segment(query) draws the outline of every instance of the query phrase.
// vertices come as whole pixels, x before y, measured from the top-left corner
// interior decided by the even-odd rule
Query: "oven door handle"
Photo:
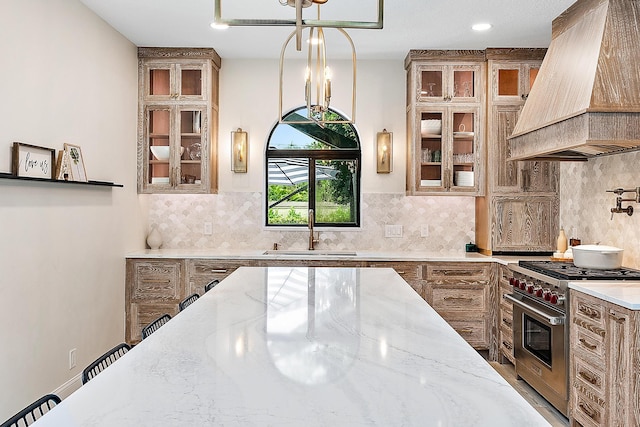
[[[503,298],[515,304],[521,308],[532,312],[541,317],[548,323],[553,326],[558,325],[563,325],[565,322],[565,316],[555,316],[551,315],[520,300],[516,298],[509,294],[504,294]]]

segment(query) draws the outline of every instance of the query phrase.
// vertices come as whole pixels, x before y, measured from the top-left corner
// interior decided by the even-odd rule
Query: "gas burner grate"
[[[520,261],[518,266],[561,280],[640,280],[640,270],[625,268],[605,270],[592,269],[577,267],[571,263],[565,262],[541,261]]]

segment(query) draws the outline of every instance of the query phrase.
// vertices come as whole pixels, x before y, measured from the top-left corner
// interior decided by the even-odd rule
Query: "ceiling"
[[[483,49],[489,47],[547,47],[551,40],[551,21],[571,5],[576,0],[412,0],[408,1],[386,0],[384,10],[384,28],[380,30],[370,29],[347,29],[355,45],[358,59],[404,59],[410,49]],[[231,27],[225,30],[215,30],[210,27],[213,17],[213,0],[80,0],[88,7],[137,46],[174,47],[213,47],[222,58],[249,59],[271,59],[279,57],[283,43],[294,27]],[[278,0],[222,0],[222,18],[262,18],[295,19],[295,8],[280,5]],[[377,20],[377,0],[329,0],[321,9],[322,19],[373,21]],[[478,22],[488,22],[494,26],[489,30],[481,33],[473,31],[471,25]],[[316,7],[305,9],[306,19],[316,19]],[[334,51],[335,56],[347,57],[347,48],[340,52]]]

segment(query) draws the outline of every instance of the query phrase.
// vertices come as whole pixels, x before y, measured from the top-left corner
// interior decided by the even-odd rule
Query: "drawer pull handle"
[[[514,349],[513,348],[511,344],[511,343],[504,341],[502,343],[504,347],[505,347],[510,350]]]
[[[466,329],[461,329],[457,330],[458,333],[463,334],[472,334],[474,332],[473,329],[464,328]]]
[[[598,383],[597,378],[588,373],[583,371],[579,371],[579,375],[585,380],[590,383],[594,385],[597,385]]]
[[[464,297],[454,297],[448,296],[443,298],[446,301],[473,301],[473,299],[472,298]]]
[[[400,275],[403,275],[407,273],[404,271],[398,271],[397,269],[396,273]]]
[[[583,306],[579,306],[577,311],[579,311],[588,317],[592,318],[593,319],[597,319],[601,318],[599,311],[593,309],[588,307]]]
[[[144,278],[143,283],[160,283],[162,284],[171,283],[171,280],[167,279],[145,279]]]
[[[610,313],[610,318],[616,322],[616,323],[620,324],[624,323],[626,319],[623,317],[618,317],[612,313]]]
[[[502,320],[504,324],[508,326],[508,327],[512,327],[512,324],[508,319],[504,318]]]
[[[227,269],[213,269],[212,268],[211,273],[226,273],[227,271]]]
[[[585,403],[581,401],[578,406],[579,406],[586,415],[595,420],[595,417],[596,413],[590,406]]]
[[[597,347],[597,345],[594,345],[587,342],[584,338],[580,338],[579,340],[581,344],[591,350],[595,350]]]

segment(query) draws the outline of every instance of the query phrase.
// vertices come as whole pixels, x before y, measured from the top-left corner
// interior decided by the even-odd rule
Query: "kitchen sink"
[[[270,255],[293,256],[356,256],[358,254],[354,251],[337,251],[315,250],[267,250],[263,252],[263,255]]]

